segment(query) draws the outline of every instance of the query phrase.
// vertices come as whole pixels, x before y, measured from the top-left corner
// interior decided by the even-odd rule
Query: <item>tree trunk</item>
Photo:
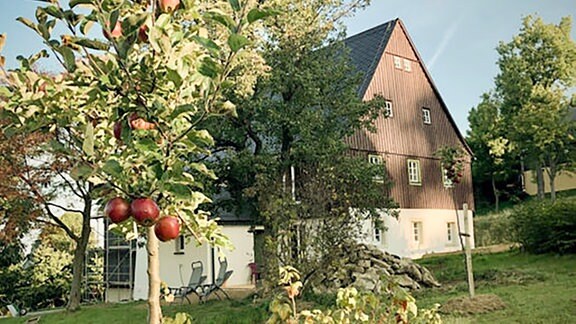
[[[544,178],[542,167],[542,165],[540,161],[539,160],[536,164],[537,187],[537,197],[540,199],[544,199],[545,195]]]
[[[550,165],[548,171],[549,181],[550,187],[551,201],[555,202],[556,198],[555,184],[556,170],[556,165],[555,161],[550,161]]]
[[[158,240],[154,232],[154,226],[148,227],[147,238],[148,270],[147,268],[149,285],[148,296],[148,324],[158,324],[162,323],[162,312],[160,304],[161,281],[159,271],[159,245]]]
[[[497,188],[496,187],[495,178],[493,174],[491,176],[491,183],[494,196],[495,200],[495,212],[498,213],[499,211],[499,193]]]
[[[86,252],[91,232],[91,228],[90,224],[91,216],[92,201],[90,197],[85,197],[84,202],[84,209],[82,215],[82,226],[81,235],[78,241],[76,241],[76,248],[74,254],[72,269],[73,275],[69,299],[67,306],[67,311],[75,311],[80,310],[82,281],[84,272]]]

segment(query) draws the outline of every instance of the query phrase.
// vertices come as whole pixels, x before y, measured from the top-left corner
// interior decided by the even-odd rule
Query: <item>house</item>
[[[369,236],[368,241],[391,253],[409,257],[419,257],[427,253],[460,250],[458,228],[463,227],[463,204],[468,203],[468,215],[473,215],[474,205],[470,164],[472,153],[458,129],[406,30],[402,22],[397,19],[375,27],[345,40],[353,64],[364,77],[358,93],[366,101],[379,94],[387,99],[387,118],[381,116],[375,121],[377,132],[361,131],[346,140],[355,154],[361,154],[374,163],[385,163],[394,183],[391,193],[400,206],[398,220],[384,213],[381,218],[388,230],[383,232],[369,224],[365,226]],[[203,261],[207,282],[212,281],[218,265],[218,252],[206,245],[197,246],[180,238],[174,242],[160,243],[160,276],[168,285],[178,287],[186,284],[191,273],[190,262],[198,260]],[[225,253],[230,267],[234,272],[227,284],[230,287],[251,285],[250,263],[254,261],[254,235],[250,217],[223,215],[221,223],[236,249]],[[461,183],[454,185],[445,180],[439,159],[433,153],[445,146],[458,146],[465,152],[463,177]],[[146,252],[144,247],[137,247],[135,255],[133,299],[142,299],[147,297]],[[463,232],[474,233],[471,228]]]
[[[384,250],[402,256],[419,257],[427,253],[446,252],[460,249],[458,226],[463,227],[463,204],[467,202],[471,218],[474,206],[471,170],[472,153],[458,129],[405,27],[399,18],[345,39],[352,62],[364,78],[359,90],[359,96],[368,101],[378,94],[386,99],[385,111],[388,117],[380,116],[375,121],[376,133],[366,131],[358,132],[347,140],[353,153],[365,155],[372,163],[384,163],[394,184],[390,194],[400,206],[398,219],[383,214],[383,221],[388,230],[384,232],[374,229],[369,241]],[[439,149],[446,146],[459,147],[465,152],[463,176],[460,183],[455,185],[446,180],[439,159],[433,155]],[[470,227],[465,233],[474,233]]]

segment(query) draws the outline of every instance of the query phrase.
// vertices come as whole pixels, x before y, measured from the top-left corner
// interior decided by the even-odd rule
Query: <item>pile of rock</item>
[[[429,270],[408,258],[404,258],[382,251],[375,246],[363,244],[357,244],[341,248],[340,256],[337,260],[336,264],[319,271],[311,283],[314,291],[319,294],[329,292],[336,292],[338,288],[353,286],[359,289],[380,293],[382,284],[382,278],[387,278],[398,283],[402,287],[412,290],[416,290],[422,287],[438,287],[440,285]]]

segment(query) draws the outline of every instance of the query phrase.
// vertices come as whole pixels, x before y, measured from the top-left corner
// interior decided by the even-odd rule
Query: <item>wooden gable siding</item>
[[[427,76],[415,50],[411,46],[402,24],[397,24],[393,32],[367,89],[363,99],[368,100],[379,94],[392,102],[393,118],[378,117],[375,121],[376,132],[360,131],[347,140],[352,149],[364,152],[371,152],[384,155],[390,175],[395,184],[392,190],[392,195],[402,208],[431,208],[438,209],[453,208],[452,191],[455,190],[458,203],[467,202],[474,209],[470,165],[471,156],[467,154],[463,181],[452,190],[448,190],[443,186],[439,159],[434,157],[434,152],[444,146],[458,146],[465,149],[453,125],[446,114],[430,80]],[[422,186],[410,186],[408,182],[407,159],[420,159],[422,178]],[[411,63],[411,73],[394,67],[393,56],[409,59]],[[422,118],[422,107],[431,109],[431,124],[424,124]]]

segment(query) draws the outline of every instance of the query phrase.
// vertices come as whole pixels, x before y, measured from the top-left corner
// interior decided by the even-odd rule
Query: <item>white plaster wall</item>
[[[206,244],[197,246],[194,240],[188,240],[183,254],[175,254],[177,241],[160,242],[160,278],[170,287],[179,287],[187,284],[191,274],[191,263],[195,261],[202,261],[204,268],[204,273],[207,277],[205,283],[212,283],[211,247]],[[228,263],[228,270],[235,271],[225,285],[227,287],[250,285],[250,270],[247,265],[254,260],[253,234],[248,232],[250,226],[224,226],[223,233],[228,236],[235,247],[234,251],[223,250],[222,254],[226,256]],[[133,298],[136,300],[141,299],[146,299],[148,293],[147,260],[146,247],[137,248],[136,256],[135,277]],[[219,253],[215,251],[215,261],[214,277],[217,277],[219,268],[218,257]]]
[[[381,242],[375,241],[372,234],[373,230],[371,222],[367,221],[364,225],[364,230],[367,234],[365,239],[360,241],[375,245],[387,252],[404,257],[419,258],[426,254],[456,251],[461,249],[456,228],[453,234],[453,241],[448,243],[447,230],[447,223],[452,222],[456,223],[456,212],[453,210],[425,209],[400,209],[400,213],[398,219],[392,217],[384,213],[380,216],[388,230],[382,233],[382,238]],[[461,230],[472,235],[472,248],[474,245],[472,211],[468,211],[470,222],[468,231],[464,230],[463,210],[458,210],[458,220]],[[413,222],[422,222],[421,238],[419,243],[416,243],[413,238]]]

